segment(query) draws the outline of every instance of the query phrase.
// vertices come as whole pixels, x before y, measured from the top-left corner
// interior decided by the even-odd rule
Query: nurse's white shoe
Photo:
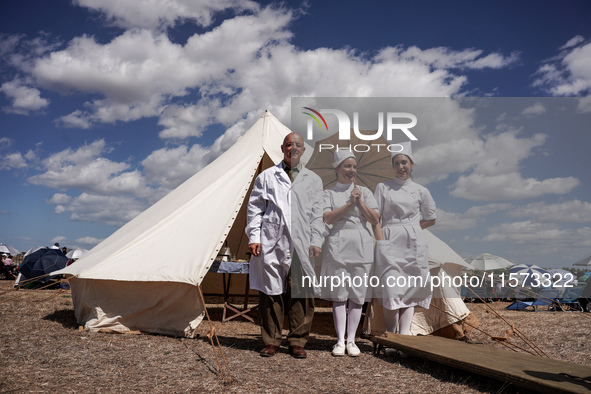
[[[344,356],[345,354],[345,345],[341,343],[337,343],[337,344],[333,346],[332,355],[336,357],[337,356]]]
[[[347,354],[350,356],[355,357],[359,356],[361,352],[354,342],[348,342],[346,346]]]

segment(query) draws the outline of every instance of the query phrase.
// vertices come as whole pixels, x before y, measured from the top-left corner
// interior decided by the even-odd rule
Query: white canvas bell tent
[[[248,240],[244,232],[246,216],[245,211],[252,184],[259,172],[283,160],[281,148],[284,137],[291,131],[266,110],[262,117],[230,148],[218,158],[145,211],[126,224],[70,266],[53,274],[73,275],[70,280],[76,319],[90,330],[108,329],[118,332],[138,330],[145,332],[191,337],[202,319],[205,308],[200,299],[198,287],[226,240],[231,251],[241,258],[246,258]]]

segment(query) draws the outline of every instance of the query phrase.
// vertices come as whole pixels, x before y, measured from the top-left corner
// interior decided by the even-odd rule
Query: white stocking
[[[337,335],[337,341],[341,344],[345,345],[345,334],[347,317],[346,314],[346,301],[344,302],[333,302],[333,317],[335,328]]]
[[[362,305],[357,304],[350,299],[348,302],[348,310],[347,333],[347,343],[354,343],[357,329],[361,318],[362,312]]]
[[[410,307],[406,308],[401,308],[399,318],[399,330],[401,335],[409,335],[411,327],[413,315],[414,315],[414,307]]]
[[[383,308],[383,313],[385,321],[386,329],[389,332],[396,333],[398,332],[399,316],[399,311],[398,309],[394,310],[390,310],[385,308]]]

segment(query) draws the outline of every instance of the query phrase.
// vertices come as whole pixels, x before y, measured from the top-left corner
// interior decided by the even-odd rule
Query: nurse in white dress
[[[377,185],[375,195],[380,212],[383,239],[376,242],[376,273],[380,278],[380,283],[385,286],[379,289],[380,293],[376,295],[382,304],[387,331],[404,335],[409,335],[415,305],[429,309],[431,298],[427,240],[422,230],[435,224],[435,203],[428,189],[414,182],[410,179],[414,161],[410,141],[399,144],[403,149],[392,153],[392,164],[395,174],[395,179]]]
[[[322,263],[321,278],[331,277],[330,284],[336,284],[336,278],[340,282],[340,286],[331,287],[327,286],[322,289],[321,297],[333,302],[333,315],[338,342],[333,348],[332,355],[341,356],[346,353],[350,356],[357,356],[361,353],[355,343],[355,336],[362,312],[362,305],[370,296],[361,280],[363,277],[366,284],[371,273],[374,257],[374,242],[373,237],[367,226],[368,221],[373,227],[379,223],[378,207],[372,192],[367,188],[355,184],[354,180],[357,173],[357,161],[353,153],[348,151],[339,151],[334,153],[334,164],[337,180],[336,186],[324,191],[324,222],[332,226],[326,240]],[[345,344],[345,331],[347,331],[347,340]]]

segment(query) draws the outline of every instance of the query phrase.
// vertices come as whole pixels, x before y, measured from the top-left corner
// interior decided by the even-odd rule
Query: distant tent
[[[245,259],[249,241],[244,233],[246,204],[254,178],[263,170],[281,161],[283,156],[280,148],[284,137],[291,131],[266,110],[263,115],[237,142],[218,158],[152,206],[122,227],[79,259],[76,263],[54,273],[74,275],[70,280],[76,317],[79,323],[92,330],[106,328],[120,332],[134,330],[171,335],[193,336],[195,329],[202,320],[205,308],[199,297],[198,287],[226,240],[232,252]]]
[[[466,333],[472,330],[472,326],[478,326],[478,320],[472,315],[460,296],[460,288],[443,280],[444,276],[450,278],[461,278],[463,268],[472,268],[454,250],[428,230],[424,230],[427,239],[429,250],[429,269],[432,277],[438,276],[442,281],[433,283],[445,283],[445,286],[434,286],[431,306],[428,310],[423,308],[416,308],[411,328],[410,335],[438,335],[456,339],[464,337]],[[366,315],[366,319],[364,323],[364,330],[366,334],[381,335],[385,333],[385,324],[383,318],[382,307],[374,300],[372,312]]]
[[[591,266],[591,256],[589,256],[573,264],[575,266]]]
[[[21,276],[29,281],[48,282],[51,278],[47,275],[51,272],[65,267],[68,259],[59,248],[37,247],[29,250],[26,254],[18,271],[23,275]]]

